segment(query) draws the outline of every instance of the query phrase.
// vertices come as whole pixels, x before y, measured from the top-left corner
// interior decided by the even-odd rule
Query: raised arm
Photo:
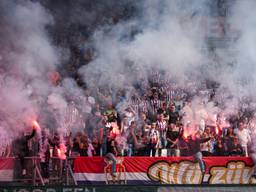
[[[204,138],[199,140],[200,143],[204,143],[210,140],[212,138],[210,137],[206,138]]]

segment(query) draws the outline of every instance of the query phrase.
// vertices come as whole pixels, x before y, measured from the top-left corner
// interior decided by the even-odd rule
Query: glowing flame
[[[114,135],[115,133],[116,135],[117,131],[116,126],[115,128],[114,126],[112,131]]]
[[[35,127],[37,129],[41,129],[39,124],[36,120],[34,121],[33,122],[33,127]]]
[[[117,125],[115,124],[117,123],[112,123],[112,129],[110,133],[112,137],[117,137],[115,136],[119,135],[119,130]]]
[[[61,155],[61,151],[58,147],[57,151],[59,158]]]
[[[66,151],[66,146],[65,145],[61,143],[59,148],[57,149],[58,157],[61,159],[66,159],[66,153],[65,155]]]
[[[219,129],[217,125],[215,128],[216,135],[220,134],[219,133]]]
[[[188,136],[188,134],[189,133],[185,132],[184,131],[183,136],[186,140]]]

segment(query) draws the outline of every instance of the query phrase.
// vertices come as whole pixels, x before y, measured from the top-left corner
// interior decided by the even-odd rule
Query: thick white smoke
[[[20,1],[10,0],[12,1],[0,1],[0,22],[1,26],[0,33],[1,35],[0,40],[1,44],[0,53],[0,66],[1,70],[0,77],[1,82],[0,97],[0,103],[1,107],[0,112],[1,116],[0,125],[0,131],[2,136],[15,138],[22,133],[31,131],[33,121],[37,120],[43,128],[49,128],[51,132],[56,131],[64,135],[65,131],[65,116],[67,112],[67,90],[74,90],[80,88],[74,86],[67,81],[63,81],[62,85],[57,85],[51,81],[54,77],[56,81],[56,71],[62,61],[61,54],[62,49],[53,45],[49,36],[47,28],[55,24],[53,18],[49,12],[39,3],[26,0]]]
[[[211,4],[212,0],[200,0],[196,1],[182,0],[145,0],[135,4],[136,12],[130,19],[121,21],[113,25],[114,21],[106,21],[93,33],[90,46],[95,50],[94,59],[88,64],[80,68],[79,72],[92,93],[97,91],[98,87],[110,87],[114,92],[120,88],[127,90],[127,95],[132,95],[134,91],[133,86],[138,82],[142,82],[147,87],[147,80],[153,70],[158,71],[165,71],[165,76],[170,78],[192,95],[196,95],[191,102],[192,111],[199,107],[202,113],[206,111],[208,119],[213,120],[220,111],[226,116],[237,113],[245,99],[249,98],[254,101],[255,79],[255,26],[256,22],[253,9],[256,3],[252,0],[234,1],[230,9],[230,14],[226,19],[230,26],[230,30],[226,30],[226,37],[232,37],[228,46],[208,52],[207,29],[207,23],[209,19],[211,6],[217,6]],[[62,49],[53,45],[47,31],[48,26],[58,26],[49,12],[39,3],[26,0],[20,1],[0,1],[0,41],[1,45],[0,52],[0,102],[1,106],[0,113],[0,133],[16,136],[19,131],[24,131],[34,119],[39,119],[42,126],[61,131],[78,127],[84,128],[83,117],[76,111],[82,110],[89,114],[94,103],[89,101],[82,89],[77,85],[73,79],[64,79],[60,85],[53,85],[48,79],[49,73],[60,68],[60,64],[67,56],[62,55]],[[77,1],[77,9],[71,14],[71,22],[78,22],[96,28],[93,24],[97,23],[97,19],[82,19],[84,17],[97,15],[97,10],[101,10],[101,6],[98,2],[96,11],[89,11],[81,15],[83,2]],[[205,85],[208,80],[217,84],[213,101],[206,97],[199,94],[199,90],[209,91]],[[117,7],[120,13],[124,11],[121,6],[132,1],[120,1]],[[193,121],[201,121],[201,114],[193,116]],[[105,4],[110,10],[116,0]],[[73,113],[74,118],[67,117],[67,113]],[[129,101],[124,101],[124,105],[129,105]],[[59,23],[62,17],[57,17]],[[79,121],[79,125],[72,124]],[[214,103],[219,103],[217,108]],[[248,106],[254,110],[254,106]]]
[[[47,72],[55,69],[58,63],[58,55],[57,50],[51,44],[45,29],[46,25],[52,24],[53,21],[51,17],[40,4],[27,1],[21,1],[18,3],[15,1],[1,1],[1,51],[0,49],[1,60],[1,106],[2,119],[6,126],[2,128],[8,130],[9,134],[14,136],[25,128],[31,126],[30,122],[36,119],[39,113],[40,106],[50,92],[51,87],[47,80]],[[0,133],[4,133],[2,129]]]
[[[208,100],[203,106],[197,105],[207,111],[207,115],[211,120],[216,118],[216,114],[221,112],[225,119],[231,115],[237,114],[241,108],[246,108],[243,103],[253,98],[255,87],[255,77],[254,73],[255,69],[255,47],[254,43],[255,35],[255,19],[253,9],[255,3],[253,0],[237,1],[226,1],[228,16],[222,17],[210,15],[211,10],[217,10],[217,3],[205,0],[199,1],[178,1],[174,0],[168,1],[142,1],[138,7],[140,14],[127,22],[122,22],[113,26],[105,26],[99,29],[93,36],[94,46],[97,52],[95,60],[80,69],[80,73],[84,75],[84,80],[93,87],[98,86],[108,86],[116,88],[130,86],[131,83],[147,78],[149,74],[149,70],[154,70],[165,71],[169,76],[177,81],[178,85],[197,95],[192,103],[198,103],[202,103],[205,99],[200,96],[198,90],[205,90],[209,89],[204,86],[207,80],[215,83],[213,102]],[[210,45],[207,37],[214,22],[217,23],[217,33],[223,33],[223,37],[218,38],[225,45],[210,51]],[[135,35],[130,35],[134,29],[136,31]],[[212,87],[207,91],[212,91]],[[216,108],[215,103],[219,104]],[[250,109],[253,107],[246,107]]]
[[[187,6],[178,1],[159,1],[155,7],[154,1],[144,1],[140,8],[144,11],[140,17],[136,18],[132,21],[121,23],[111,28],[105,27],[100,31],[96,32],[93,38],[95,42],[95,47],[97,51],[96,59],[87,66],[84,66],[80,71],[84,76],[85,81],[89,84],[106,85],[117,86],[121,87],[135,81],[139,81],[141,76],[145,78],[148,76],[148,70],[154,68],[160,70],[164,70],[170,75],[183,82],[188,79],[188,73],[196,74],[197,67],[201,65],[205,59],[201,49],[204,43],[204,33],[203,18],[208,9],[204,1],[199,1],[191,7]],[[134,28],[140,32],[133,38],[127,38]]]

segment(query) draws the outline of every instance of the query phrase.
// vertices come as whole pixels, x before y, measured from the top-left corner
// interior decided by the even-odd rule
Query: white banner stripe
[[[106,181],[106,177],[104,173],[76,173],[74,174],[76,181]],[[149,181],[150,179],[148,177],[147,173],[139,172],[135,173],[126,173],[126,180],[132,180]],[[210,176],[209,174],[205,174],[204,177],[203,182],[207,182]],[[122,177],[123,179],[123,174]],[[110,175],[109,176],[110,178]]]
[[[0,170],[0,182],[4,182],[13,181],[13,175],[14,171],[11,169],[3,169],[5,170]]]
[[[79,181],[105,181],[106,179],[106,175],[103,173],[75,173],[74,175],[76,180]],[[126,173],[126,180],[142,180],[146,181],[149,180],[147,173],[142,173],[144,172],[138,173],[139,172],[135,173]],[[124,178],[124,177],[123,173],[121,177]],[[109,175],[108,173],[108,177],[112,177]]]

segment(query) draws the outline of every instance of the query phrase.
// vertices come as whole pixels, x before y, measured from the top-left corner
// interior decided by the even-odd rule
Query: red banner
[[[0,182],[12,182],[13,180],[13,172],[14,158],[0,158]]]
[[[254,182],[251,178],[253,171],[253,163],[250,158],[238,157],[207,157],[203,159],[206,166],[206,173],[201,172],[198,163],[194,161],[192,157],[158,157],[154,158],[150,157],[118,157],[117,170],[117,177],[111,176],[111,169],[112,167],[111,162],[105,162],[103,157],[79,157],[75,159],[74,174],[78,182],[85,183],[107,183],[105,184],[120,182],[120,183],[137,184],[154,184],[158,183],[167,184],[200,184],[204,183],[213,184],[246,184]]]

